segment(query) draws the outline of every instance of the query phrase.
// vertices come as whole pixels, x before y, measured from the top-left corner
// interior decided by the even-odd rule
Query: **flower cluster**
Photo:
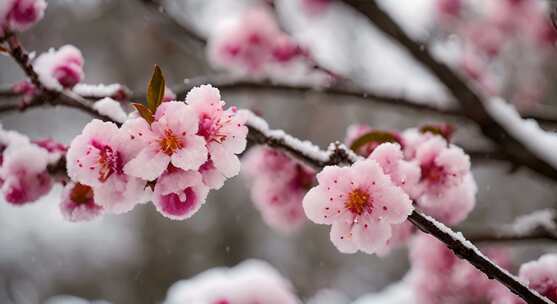
[[[305,194],[315,182],[315,171],[312,169],[296,161],[283,152],[267,147],[255,147],[250,150],[243,161],[243,171],[250,184],[251,194],[252,200],[257,208],[261,213],[264,220],[270,227],[284,233],[289,233],[298,229],[305,221],[305,217],[302,205],[302,201]]]
[[[534,290],[551,301],[557,303],[557,255],[553,254],[547,254],[540,257],[538,260],[529,262],[522,265],[519,270],[518,276],[521,281],[528,285],[528,287]],[[523,300],[504,288],[500,288],[497,292],[492,304],[526,304]]]
[[[526,108],[538,103],[543,96],[547,84],[544,77],[548,64],[555,60],[554,46],[557,41],[557,30],[553,28],[546,5],[542,2],[533,0],[508,0],[486,1],[437,0],[438,23],[447,31],[447,40],[455,42],[453,33],[457,33],[458,42],[461,46],[461,51],[457,60],[462,72],[475,82],[487,94],[494,96],[501,96],[507,91],[506,98],[521,107]]]
[[[207,51],[210,63],[217,68],[225,69],[231,72],[254,77],[272,77],[287,81],[292,81],[296,79],[321,83],[330,83],[332,75],[316,71],[314,65],[306,49],[301,46],[288,35],[280,29],[275,19],[265,7],[258,6],[247,10],[235,20],[227,20],[217,24],[216,29],[209,38]]]
[[[350,167],[327,167],[317,175],[318,185],[309,192],[304,199],[305,214],[316,223],[332,225],[331,240],[340,251],[350,253],[359,250],[369,253],[386,254],[393,248],[407,241],[414,232],[412,225],[405,221],[415,206],[447,224],[455,224],[463,220],[474,207],[476,187],[470,168],[469,157],[459,148],[447,142],[453,130],[445,125],[432,125],[400,132],[375,130],[363,125],[349,127],[346,143],[355,151],[366,158]]]
[[[456,256],[442,243],[431,236],[421,233],[412,240],[410,248],[411,271],[408,276],[417,304],[453,303],[457,304],[472,303],[489,303],[497,298],[499,293],[506,289],[503,285],[489,278],[470,264]],[[498,265],[507,269],[511,266],[508,254],[504,249],[487,249],[487,256]]]
[[[0,36],[2,36],[8,32],[19,32],[24,31],[42,19],[44,15],[44,12],[47,6],[46,0],[3,0],[0,4]]]
[[[223,268],[218,268],[212,269],[200,274],[193,278],[177,282],[169,290],[164,304],[192,303],[199,304],[237,304],[254,303],[277,304],[294,304],[301,303],[293,293],[291,284],[285,279],[278,272],[265,262],[254,260],[249,260],[231,269]]]
[[[65,152],[66,147],[51,140],[44,140],[32,141],[23,135],[13,131],[7,131],[0,128],[0,186],[6,202],[18,206],[33,202],[49,192],[53,184],[53,180],[49,174],[48,169],[48,165],[56,165]]]
[[[186,219],[195,213],[205,201],[209,189],[220,189],[225,179],[238,175],[240,164],[236,155],[245,150],[247,131],[244,118],[233,108],[225,109],[218,90],[210,86],[201,86],[191,90],[186,98],[186,103],[176,101],[162,102],[163,97],[162,90],[154,111],[140,107],[139,116],[128,119],[120,128],[113,123],[94,120],[85,127],[82,133],[73,140],[67,155],[67,166],[69,175],[73,181],[92,188],[94,202],[102,207],[105,212],[122,213],[130,210],[139,203],[152,200],[159,212],[172,219]],[[80,196],[85,201],[86,193]]]

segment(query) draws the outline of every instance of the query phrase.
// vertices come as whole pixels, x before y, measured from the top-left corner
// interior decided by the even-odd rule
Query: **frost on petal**
[[[197,172],[193,171],[185,171],[173,168],[158,179],[155,187],[153,201],[158,211],[165,216],[171,219],[180,220],[186,219],[190,217],[199,210],[199,209],[205,202],[208,192],[208,188],[203,184],[201,175]]]
[[[89,221],[95,218],[101,214],[103,210],[103,208],[95,203],[94,198],[93,190],[91,187],[77,183],[69,183],[63,188],[60,206],[61,213],[65,219],[72,222]]]
[[[144,203],[148,198],[148,192],[146,188],[146,181],[130,176],[123,175],[112,179],[109,183],[96,186],[93,188],[95,201],[98,205],[102,206],[107,213],[120,214],[125,213],[133,209],[137,204]]]
[[[42,83],[50,89],[59,90],[71,88],[80,82],[84,77],[83,66],[84,60],[80,51],[75,47],[71,45],[66,45],[57,50],[51,49],[47,52],[40,55],[33,63],[33,65]]]
[[[265,262],[256,260],[248,260],[232,268],[213,268],[190,279],[177,282],[170,288],[164,304],[179,304],[183,303],[202,304],[233,304],[254,303],[277,304],[296,304],[301,302],[294,294],[292,286],[283,276],[271,266]]]
[[[220,189],[224,184],[226,177],[216,169],[211,159],[209,159],[199,168],[199,172],[202,174],[203,182],[205,185],[211,189]]]
[[[10,145],[3,155],[3,163],[0,170],[1,190],[6,201],[15,205],[21,205],[35,201],[49,192],[52,186],[52,180],[46,171],[48,162],[48,153],[39,147],[28,144],[21,146]]]

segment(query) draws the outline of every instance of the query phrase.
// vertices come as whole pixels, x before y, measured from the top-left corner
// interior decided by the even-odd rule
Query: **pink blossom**
[[[43,0],[3,0],[0,4],[0,36],[6,31],[11,31],[20,32],[26,30],[43,18],[47,3]]]
[[[48,155],[46,151],[31,144],[18,145],[10,145],[3,153],[3,162],[0,171],[0,179],[2,183],[1,191],[3,192],[6,201],[15,205],[21,205],[35,201],[42,196],[48,193],[52,186],[52,181],[47,171],[48,159]]]
[[[233,177],[239,173],[240,169],[240,162],[236,154],[243,152],[246,146],[246,138],[248,130],[245,125],[246,119],[235,107],[224,110],[225,102],[221,100],[219,90],[209,85],[205,85],[194,88],[187,94],[186,101],[198,117],[199,124],[197,134],[205,139],[206,145],[209,155],[209,163],[202,167],[201,171],[204,176],[205,183],[211,188],[216,189],[221,187],[224,179]],[[222,175],[222,179],[217,177]]]
[[[247,10],[240,18],[225,26],[214,34],[209,40],[208,50],[210,62],[215,66],[242,73],[261,75],[265,73],[269,64],[277,63],[285,63],[297,57],[306,55],[305,53],[299,46],[280,30],[273,16],[263,7],[258,7]]]
[[[126,121],[122,128],[127,137],[127,141],[134,145],[140,145],[140,153],[124,166],[124,171],[129,175],[152,181],[161,175],[167,168],[169,164],[184,170],[196,170],[207,161],[207,151],[205,139],[200,136],[196,135],[198,131],[199,119],[195,112],[183,102],[165,102],[160,105],[155,114],[155,121],[149,125],[147,121],[140,117]]]
[[[434,136],[419,146],[416,150],[416,154],[415,159],[418,163],[421,169],[421,175],[420,186],[423,192],[416,201],[419,208],[424,210],[430,215],[448,224],[455,224],[463,220],[473,208],[475,204],[476,185],[470,171],[470,163],[469,156],[464,153],[459,147],[449,144],[439,136]]]
[[[118,213],[127,212],[144,199],[145,191],[145,181],[128,175],[124,171],[125,164],[135,157],[140,147],[134,141],[130,141],[127,133],[119,129],[115,124],[98,120],[94,120],[85,126],[81,134],[73,140],[67,153],[67,163],[68,175],[75,181],[93,188],[95,202],[103,207],[107,212]]]
[[[176,220],[182,220],[190,217],[197,212],[206,199],[209,189],[203,184],[201,175],[195,171],[184,171],[171,166],[162,176],[158,178],[154,191],[153,202],[160,213],[166,217]]]
[[[184,303],[207,304],[245,304],[249,303],[274,304],[297,304],[301,301],[294,295],[291,284],[267,263],[255,260],[248,260],[233,268],[214,268],[198,275],[190,279],[176,282],[169,290],[164,304],[180,304]]]
[[[265,222],[271,227],[276,230],[283,233],[291,233],[297,230],[305,221],[305,217],[302,205],[302,201],[304,196],[309,189],[315,182],[315,171],[308,167],[294,160],[283,152],[273,149],[265,147],[255,147],[250,150],[243,160],[243,171],[250,185],[252,200],[257,208],[261,213]]]
[[[505,288],[499,283],[489,279],[486,275],[479,271],[466,261],[457,257],[442,243],[431,236],[421,233],[411,241],[410,256],[412,268],[409,274],[410,281],[416,297],[416,304],[441,304],[452,303],[459,304],[468,303],[472,304],[489,302],[493,299],[500,288]],[[510,266],[508,255],[504,250],[488,249],[485,254],[501,267],[506,268]]]
[[[317,175],[318,185],[310,190],[306,195],[303,202],[305,212],[309,219],[317,223],[332,225],[331,234],[331,239],[334,245],[343,253],[353,253],[359,250],[372,254],[382,249],[391,237],[392,225],[399,224],[405,221],[413,209],[412,202],[408,196],[401,188],[397,187],[383,171],[380,165],[374,159],[367,159],[358,162],[350,167],[343,167],[327,166]]]
[[[546,254],[537,260],[526,263],[521,266],[519,272],[519,278],[528,284],[529,287],[535,290],[552,301],[557,302],[557,254]]]
[[[38,74],[41,81],[46,86],[52,89],[66,89],[71,88],[80,82],[84,77],[83,66],[84,60],[80,51],[75,46],[67,45],[62,47],[57,51],[52,49],[47,52],[42,54],[34,61],[33,65]]]
[[[94,200],[93,188],[79,183],[70,182],[64,188],[60,205],[60,209],[62,214],[65,219],[72,222],[89,221],[95,218],[101,214],[103,210],[102,206],[97,205]]]
[[[33,97],[38,91],[34,85],[28,80],[22,80],[12,86],[12,89],[15,93],[23,95],[21,101],[22,105],[26,105],[30,103],[31,102]]]
[[[441,18],[448,19],[456,18],[460,15],[462,8],[462,0],[438,0],[437,3],[436,9]]]

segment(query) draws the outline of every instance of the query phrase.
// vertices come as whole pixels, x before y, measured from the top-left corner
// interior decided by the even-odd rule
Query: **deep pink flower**
[[[44,150],[36,146],[29,144],[20,145],[18,144],[12,144],[4,151],[2,167],[0,169],[0,179],[2,183],[1,189],[7,202],[16,205],[21,205],[35,201],[42,196],[48,193],[52,186],[52,180],[48,174],[47,170],[48,160],[48,153]]]
[[[165,102],[160,105],[155,114],[155,120],[151,125],[141,117],[126,121],[122,128],[127,137],[127,141],[140,147],[140,153],[124,166],[124,170],[127,174],[151,181],[160,176],[167,168],[169,164],[184,170],[196,170],[207,161],[208,156],[205,139],[197,135],[199,123],[198,115],[183,102]]]
[[[160,213],[166,217],[176,220],[182,220],[190,217],[199,210],[202,204],[204,204],[209,190],[203,183],[201,175],[195,171],[185,171],[171,167],[158,179],[154,189],[153,202]]]
[[[322,172],[317,175],[318,185],[310,190],[304,199],[303,204],[305,212],[309,219],[317,223],[332,225],[331,234],[331,240],[340,251],[346,253],[353,253],[359,250],[369,253],[374,253],[381,249],[391,237],[392,225],[403,223],[413,209],[412,202],[406,193],[392,182],[389,176],[384,173],[380,165],[374,159],[366,159],[344,168],[332,166],[325,167]]]
[[[257,208],[261,213],[264,220],[269,226],[283,233],[290,233],[298,229],[305,221],[305,217],[302,205],[303,197],[315,182],[315,171],[308,167],[294,160],[283,152],[273,149],[265,147],[255,147],[250,150],[243,160],[243,171],[250,185],[252,200]]]
[[[43,0],[3,0],[0,4],[0,35],[2,35],[5,30],[19,32],[26,30],[43,18],[47,3]]]
[[[48,152],[49,158],[49,164],[54,164],[59,161],[62,157],[66,155],[68,149],[67,145],[60,143],[50,138],[45,138],[43,139],[33,140],[32,143],[40,147]]]
[[[89,221],[95,218],[101,214],[103,210],[102,206],[97,205],[94,200],[94,194],[92,188],[83,184],[70,182],[63,188],[60,206],[61,213],[65,219],[72,222]]]
[[[217,268],[209,270],[190,279],[176,282],[169,290],[164,304],[177,304],[188,303],[211,304],[260,304],[295,304],[300,303],[299,299],[294,295],[291,284],[285,279],[273,268],[268,264],[264,262],[255,260],[248,260],[233,268]]]
[[[81,134],[73,140],[67,153],[67,164],[68,174],[72,180],[92,187],[96,204],[103,206],[107,212],[118,213],[126,212],[145,199],[145,181],[129,175],[124,172],[124,165],[136,156],[141,147],[135,142],[130,140],[128,134],[120,129],[113,123],[100,121],[95,119],[85,126]]]
[[[199,124],[197,134],[205,139],[206,145],[209,155],[209,159],[207,165],[203,166],[201,171],[204,176],[205,183],[211,188],[215,189],[220,188],[224,179],[233,177],[239,173],[240,169],[240,161],[236,155],[244,151],[246,144],[247,128],[245,125],[246,117],[234,107],[224,110],[225,102],[221,100],[219,90],[209,85],[205,85],[199,87],[193,88],[186,97],[186,101],[196,114],[198,118]],[[218,179],[213,175],[220,175],[223,177]]]
[[[67,45],[62,47],[57,51],[52,49],[47,52],[42,54],[34,61],[33,65],[36,71],[39,75],[40,80],[48,87],[52,89],[71,88],[83,80],[84,76],[83,68],[84,60],[82,54],[75,46]]]

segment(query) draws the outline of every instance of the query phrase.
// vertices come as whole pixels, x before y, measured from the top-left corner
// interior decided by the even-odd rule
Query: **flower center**
[[[353,189],[348,195],[348,197],[345,203],[345,207],[350,211],[355,214],[360,215],[365,211],[369,213],[373,212],[373,206],[371,202],[370,195],[366,192],[360,189]]]
[[[431,184],[440,184],[444,183],[445,177],[446,176],[444,168],[433,163],[432,163],[421,166],[422,174],[422,179],[427,181]]]
[[[159,140],[159,142],[160,148],[162,152],[168,155],[171,155],[178,150],[183,148],[185,146],[184,145],[181,139],[174,134],[170,129],[166,129],[163,138]]]
[[[123,174],[123,161],[119,152],[115,151],[109,146],[101,146],[97,144],[93,143],[96,148],[100,150],[99,153],[98,164],[100,165],[99,174],[99,181],[104,182],[114,173]]]
[[[75,184],[75,185],[71,191],[70,196],[71,201],[75,202],[75,203],[80,205],[89,203],[93,198],[93,192],[91,187],[79,183]]]
[[[209,115],[205,114],[201,117],[199,124],[199,129],[198,134],[203,137],[209,142],[214,141],[212,142],[222,143],[226,138],[226,134],[220,133],[222,126],[223,128],[223,123],[221,119],[212,119]]]

